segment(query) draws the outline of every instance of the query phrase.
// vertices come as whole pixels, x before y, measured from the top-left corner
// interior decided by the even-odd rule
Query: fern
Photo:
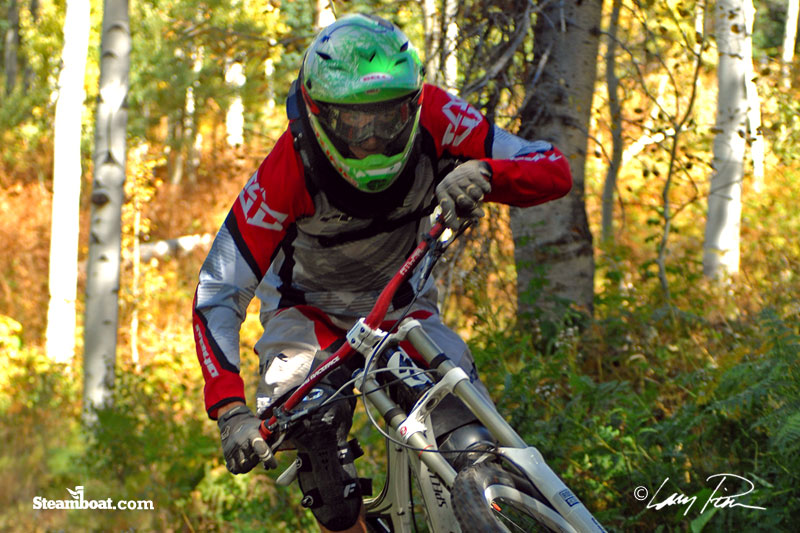
[[[759,530],[771,531],[784,530],[800,511],[800,408],[800,338],[797,334],[796,326],[769,309],[758,318],[759,335],[753,337],[768,339],[741,362],[723,372],[707,412],[712,415],[703,431],[704,436],[714,435],[713,440],[704,439],[703,444],[713,447],[722,464],[752,475],[757,481],[758,501],[770,502],[770,512],[755,511],[743,513],[738,517],[745,523],[757,524]],[[711,520],[713,530],[725,530],[733,526],[725,521],[733,520],[728,514]]]
[[[785,453],[791,453],[800,449],[800,411],[796,411],[787,417],[782,425],[780,425],[772,440],[772,446],[777,449],[781,450]]]
[[[766,346],[750,359],[735,366],[725,372],[716,391],[717,401],[712,405],[720,414],[737,417],[757,415],[755,426],[761,426],[777,431],[780,424],[788,422],[786,415],[789,408],[800,404],[800,338],[773,310],[763,312],[759,322],[769,340]],[[777,412],[784,416],[776,417]]]

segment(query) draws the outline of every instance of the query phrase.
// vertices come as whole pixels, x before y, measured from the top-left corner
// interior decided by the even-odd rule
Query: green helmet
[[[419,124],[420,99],[423,76],[422,65],[417,53],[403,33],[391,23],[379,17],[359,14],[343,17],[320,32],[307,50],[302,67],[302,89],[314,135],[324,154],[343,178],[362,191],[377,192],[385,190],[397,179],[410,157]]]

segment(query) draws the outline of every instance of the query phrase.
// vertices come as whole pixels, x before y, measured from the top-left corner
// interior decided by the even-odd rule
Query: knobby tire
[[[454,511],[463,533],[514,532],[547,532],[571,529],[562,518],[545,501],[541,494],[527,482],[504,470],[497,464],[485,462],[471,466],[459,472],[455,480],[451,497]]]

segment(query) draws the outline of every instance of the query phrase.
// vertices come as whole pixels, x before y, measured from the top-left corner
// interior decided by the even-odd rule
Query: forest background
[[[617,531],[792,531],[800,514],[800,214],[798,210],[800,73],[782,49],[790,1],[757,1],[752,36],[753,76],[760,100],[761,127],[740,133],[751,149],[758,137],[764,140],[763,174],[748,156],[743,183],[739,271],[718,280],[703,274],[703,246],[717,116],[717,56],[711,5],[690,1],[606,1],[598,31],[597,77],[591,107],[584,201],[594,242],[593,315],[573,306],[558,320],[532,321],[520,311],[508,209],[492,206],[488,218],[453,255],[441,276],[444,316],[469,341],[500,410],[537,447],[608,528]],[[91,1],[91,28],[83,113],[77,348],[74,360],[55,363],[45,351],[53,173],[53,127],[65,13],[65,2],[5,0],[0,29],[5,62],[0,119],[3,148],[0,163],[0,271],[0,531],[306,531],[314,528],[294,489],[276,489],[273,472],[230,476],[222,463],[216,426],[203,412],[201,377],[192,340],[190,310],[197,272],[213,236],[241,188],[285,127],[284,97],[321,13],[312,2],[214,0],[133,2],[130,7],[132,46],[117,361],[113,400],[90,428],[82,417],[82,342],[95,114],[98,85],[101,3]],[[533,50],[533,29],[536,11],[529,2],[359,2],[336,3],[338,11],[368,10],[397,22],[435,65],[428,74],[461,94],[510,131],[522,128],[519,113],[535,90],[541,51]],[[32,511],[32,498],[70,499],[66,490],[83,485],[87,499],[152,500],[154,511]],[[767,509],[701,507],[715,487],[708,476],[729,472],[749,479],[755,491],[739,501]],[[673,492],[696,496],[700,505],[649,509],[633,492],[642,485],[653,493],[663,481],[662,498]],[[370,452],[360,461],[360,474],[380,478],[380,444],[359,413],[355,432]],[[242,333],[243,374],[252,386],[258,363],[248,355],[261,330],[253,304]],[[603,199],[609,168],[617,168],[611,231],[603,231]],[[480,77],[502,59],[506,67],[492,78]],[[536,281],[519,301],[536,297]]]

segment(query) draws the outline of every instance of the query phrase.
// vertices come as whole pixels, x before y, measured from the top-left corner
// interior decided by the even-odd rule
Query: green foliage
[[[758,3],[758,9],[756,9],[755,16],[753,36],[754,46],[772,56],[777,56],[782,45],[786,25],[787,11],[787,2],[779,0],[763,0]]]
[[[595,318],[582,322],[565,306],[563,319],[515,329],[514,259],[506,211],[493,206],[472,241],[453,255],[456,266],[447,271],[447,320],[471,340],[483,378],[503,412],[612,531],[792,531],[800,511],[800,402],[799,335],[800,267],[797,152],[800,112],[796,88],[778,87],[778,65],[768,61],[756,67],[769,149],[767,184],[759,196],[746,180],[742,226],[742,276],[716,288],[702,278],[701,257],[705,186],[709,171],[714,78],[710,63],[704,63],[700,103],[682,129],[674,160],[670,152],[673,127],[686,109],[690,65],[686,51],[695,43],[693,2],[626,2],[618,63],[623,101],[622,127],[626,146],[648,140],[620,173],[617,242],[597,249]],[[4,148],[0,168],[5,224],[0,232],[6,249],[0,286],[4,316],[0,324],[0,531],[108,531],[112,530],[211,531],[314,531],[312,516],[299,505],[298,490],[274,487],[272,472],[231,476],[222,464],[215,424],[203,412],[200,374],[193,352],[188,310],[203,251],[177,259],[153,260],[133,279],[133,241],[215,230],[251,169],[238,153],[210,148],[224,109],[236,93],[244,99],[254,161],[286,124],[281,105],[313,30],[310,3],[218,0],[200,3],[153,0],[131,4],[132,58],[129,127],[131,135],[150,146],[146,156],[129,157],[129,198],[121,295],[120,352],[113,405],[98,413],[99,425],[89,429],[81,423],[81,360],[68,367],[49,362],[40,349],[46,301],[47,210],[29,207],[47,205],[53,99],[61,51],[64,2],[41,2],[36,20],[22,7],[20,59],[31,75],[1,102],[0,127]],[[517,112],[534,84],[539,57],[533,51],[531,29],[497,80],[482,80],[525,21],[503,4],[477,1],[459,2],[459,86],[501,126],[517,129]],[[199,182],[172,190],[160,180],[169,149],[184,149],[189,141],[173,128],[187,124],[187,89],[194,90],[196,125],[207,141]],[[85,485],[88,498],[153,499],[154,512],[31,512],[33,496],[61,499],[76,485]],[[424,41],[418,3],[362,0],[346,4],[347,11],[371,11],[397,22],[421,49]],[[756,489],[740,502],[768,508],[701,509],[716,485],[708,477],[727,471],[752,480]],[[756,54],[773,57],[780,42],[783,2],[769,1],[756,22]],[[353,429],[368,454],[358,462],[359,473],[381,480],[383,444],[359,411]],[[672,298],[666,303],[654,257],[664,230],[662,192],[672,169],[672,215],[666,270]],[[653,493],[666,480],[660,499],[676,491],[698,499],[684,517],[681,506],[650,510],[632,494],[639,485]],[[587,210],[595,221],[604,162],[600,156],[586,168]],[[255,375],[251,346],[261,331],[254,308],[242,333],[243,377]],[[591,134],[604,146],[612,125],[598,90]],[[224,68],[231,61],[242,61],[248,81],[238,90],[225,83]],[[87,103],[96,95],[97,53],[89,53]],[[83,136],[87,147],[92,135],[92,105],[87,105]],[[97,49],[100,9],[93,9],[92,51]],[[275,66],[271,87],[264,70],[269,58]],[[263,109],[270,90],[275,95],[276,109]],[[279,454],[280,467],[288,466],[292,454]],[[131,361],[132,345],[138,346],[138,362]]]
[[[266,523],[277,523],[275,531],[294,531],[307,529],[310,523],[304,510],[297,511],[296,493],[291,490],[277,491],[264,472],[256,472],[243,476],[231,476],[223,465],[216,426],[201,412],[191,414],[178,407],[186,394],[196,403],[200,391],[194,386],[187,386],[190,376],[175,376],[175,363],[166,361],[145,366],[139,371],[130,371],[119,374],[113,406],[98,412],[98,421],[84,459],[87,471],[106,484],[105,492],[127,495],[132,498],[153,500],[162,509],[159,517],[138,516],[137,527],[151,519],[154,527],[158,524],[177,526],[184,522],[194,527],[238,531],[257,531]],[[288,458],[283,458],[282,467],[288,466]],[[109,525],[118,523],[118,518],[110,520]]]
[[[22,342],[19,335],[22,330],[22,325],[18,322],[10,317],[4,315],[0,315],[0,350],[1,350],[7,353],[18,353],[22,346]]]
[[[0,361],[6,372],[2,376],[0,398],[0,437],[5,445],[0,450],[0,527],[4,531],[117,531],[131,528],[140,531],[164,531],[188,528],[195,531],[261,531],[266,523],[274,525],[269,530],[282,533],[313,530],[313,517],[298,505],[297,490],[277,490],[264,472],[232,477],[222,464],[216,427],[196,405],[200,399],[199,383],[191,376],[181,374],[182,363],[168,356],[136,368],[125,365],[118,369],[113,406],[97,411],[97,425],[87,428],[80,420],[80,371],[50,363],[41,352],[13,348],[19,345],[16,323],[4,316],[0,324]],[[70,500],[67,490],[84,485],[86,500],[150,500],[155,510],[92,512],[81,511],[55,512],[32,511],[32,499],[37,496],[55,500]],[[285,468],[293,458],[281,456],[281,468]]]
[[[551,354],[541,354],[531,334],[513,330],[492,335],[474,349],[484,380],[491,384],[499,408],[528,441],[539,448],[553,467],[612,531],[682,531],[688,527],[693,531],[789,531],[800,508],[800,467],[798,417],[800,406],[800,341],[796,324],[767,310],[742,329],[762,333],[743,346],[731,346],[730,354],[717,354],[718,359],[734,358],[726,368],[707,366],[694,370],[681,370],[674,355],[663,358],[654,374],[650,365],[638,365],[638,359],[628,359],[629,368],[617,368],[604,382],[592,377],[592,361],[583,353],[598,345],[589,333],[576,338],[574,331],[562,330]],[[726,472],[750,479],[756,489],[737,503],[766,507],[765,511],[743,508],[714,508],[714,500],[701,516],[700,511],[712,495],[720,479],[708,477]],[[632,493],[639,486],[647,487],[656,504],[675,492],[697,497],[697,502],[686,513],[686,506],[658,510],[646,508],[652,500],[638,501]],[[728,481],[724,486],[744,492],[750,487]],[[614,328],[600,331],[614,336]],[[655,491],[666,480],[665,487],[656,495]]]
[[[241,4],[227,0],[214,0],[201,4],[182,2],[147,2],[134,4],[131,15],[131,34],[133,39],[130,104],[143,112],[130,115],[130,130],[135,137],[151,139],[164,116],[174,124],[197,124],[220,121],[219,109],[226,109],[233,95],[240,91],[251,109],[262,107],[266,93],[265,60],[277,61],[276,86],[283,90],[283,79],[287,69],[295,69],[294,63],[284,67],[281,62],[285,47],[282,41],[289,30],[277,3],[263,0]],[[225,83],[225,67],[233,61],[243,62],[247,82],[240,90]],[[195,108],[187,110],[187,91],[190,87],[194,92]],[[167,139],[171,142],[183,143],[192,141],[175,133]],[[258,112],[253,118],[253,123],[258,124],[263,112]]]
[[[0,317],[0,385],[0,449],[0,531],[31,531],[42,530],[53,525],[53,516],[36,517],[31,514],[31,502],[35,496],[53,498],[67,496],[63,488],[78,485],[70,477],[81,441],[74,403],[69,399],[79,396],[78,383],[72,370],[61,365],[52,365],[40,350],[24,346],[21,342],[22,333],[20,325],[7,317]]]

